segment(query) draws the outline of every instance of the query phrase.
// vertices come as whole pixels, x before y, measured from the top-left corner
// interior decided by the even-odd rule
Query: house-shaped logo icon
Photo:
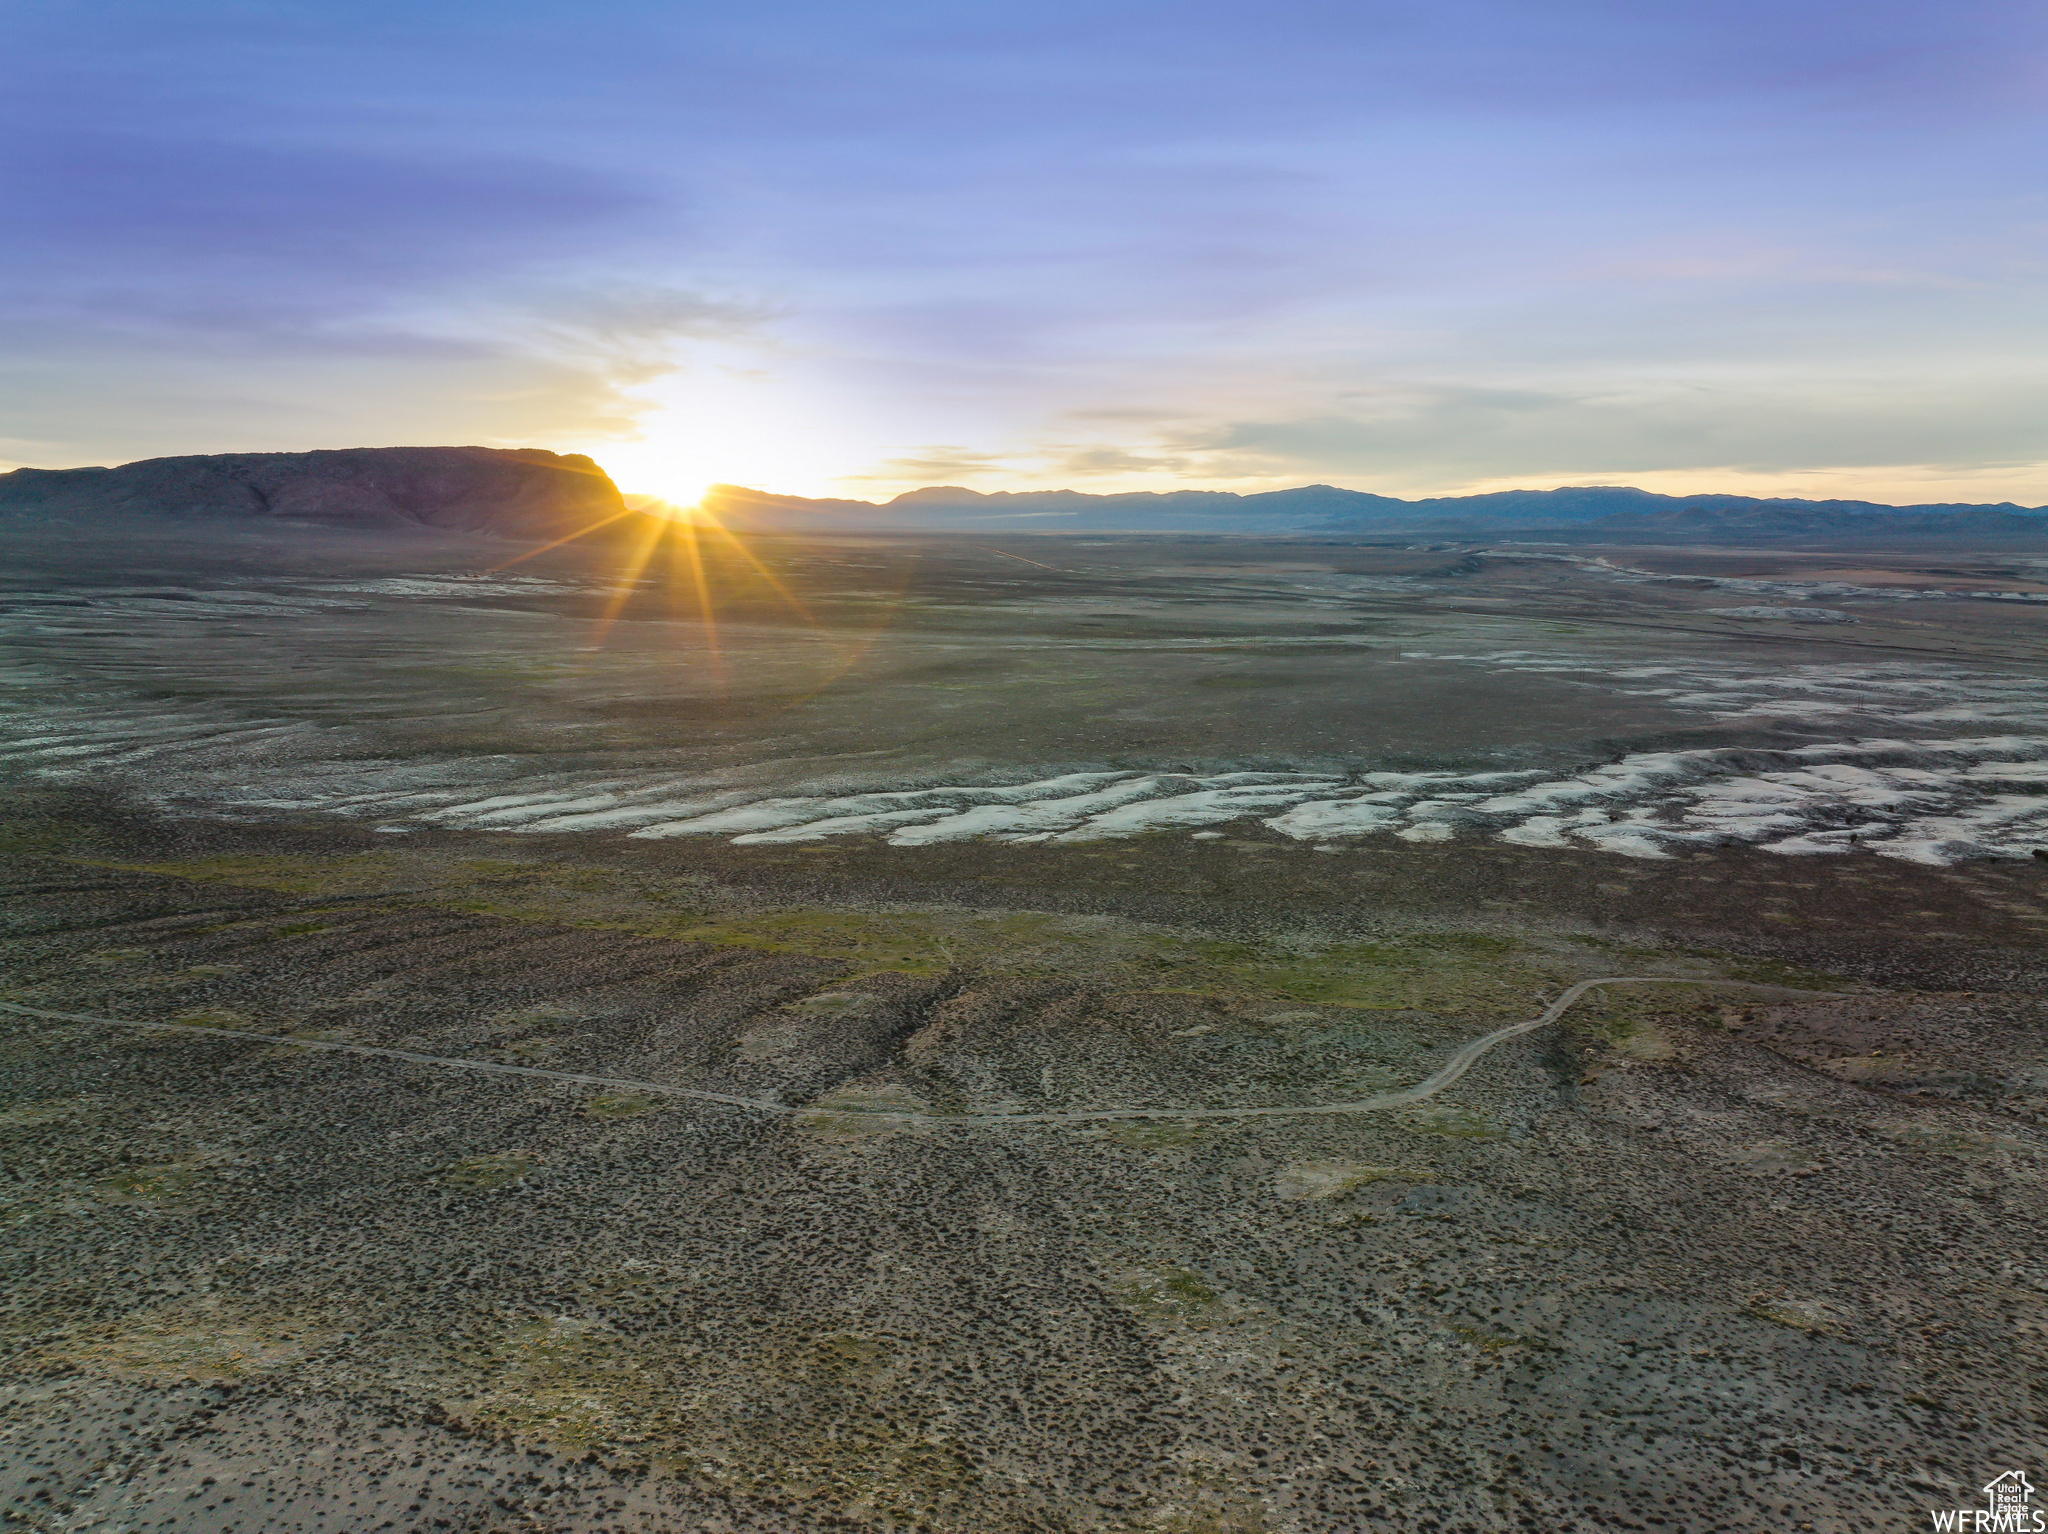
[[[1949,1508],[1932,1510],[1931,1517],[1935,1534],[2048,1534],[2048,1512],[2029,1507],[2035,1490],[2021,1470],[2013,1469],[1998,1476],[1982,1488],[1989,1508]]]
[[[2015,1469],[2000,1475],[1982,1489],[1989,1503],[1990,1521],[1987,1529],[1997,1534],[2012,1530],[2016,1534],[2032,1534],[2035,1524],[2029,1505],[2034,1489],[2020,1470]]]

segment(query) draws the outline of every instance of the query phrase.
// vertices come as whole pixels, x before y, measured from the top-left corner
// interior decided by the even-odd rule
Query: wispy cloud
[[[998,454],[975,453],[958,447],[932,446],[915,453],[882,460],[865,472],[843,476],[843,482],[849,485],[923,483],[941,480],[973,480],[1017,472],[1018,465],[1012,457]]]
[[[1639,473],[1725,466],[1752,473],[1834,466],[2033,461],[2048,458],[2048,384],[2033,379],[1987,380],[1968,388],[1915,386],[1912,380],[1859,381],[1820,378],[1801,388],[1653,387],[1572,394],[1462,387],[1436,390],[1376,413],[1237,422],[1220,427],[1196,456],[1213,470],[1227,466],[1264,475],[1350,476],[1379,484],[1428,484],[1515,474]]]
[[[20,0],[0,17],[0,402],[19,455],[100,461],[180,448],[499,439],[598,448],[636,433],[676,367],[703,353],[767,376],[759,389],[707,381],[664,421],[690,471],[795,490],[919,483],[1251,486],[1312,477],[1393,489],[1525,474],[1804,473],[1818,466],[2036,461],[2048,331],[2040,306],[2038,151],[2048,13],[1991,0],[1646,6],[1613,0],[1450,0],[1434,6],[1043,1],[1030,7],[774,0],[723,10],[633,0],[252,7],[239,0]]]

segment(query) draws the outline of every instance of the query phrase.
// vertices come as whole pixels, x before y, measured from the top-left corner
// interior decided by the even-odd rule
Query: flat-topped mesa
[[[601,468],[587,456],[530,449],[467,447],[364,448],[288,453],[243,453],[169,457],[139,461],[113,468],[21,469],[0,476],[0,515],[77,518],[258,519],[357,528],[419,527],[524,538],[560,537],[624,513],[621,493]]]

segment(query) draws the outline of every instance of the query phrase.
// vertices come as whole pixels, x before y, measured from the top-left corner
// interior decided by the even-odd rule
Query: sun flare
[[[631,510],[678,521],[696,520],[699,504],[710,487],[706,485],[693,492],[622,492],[624,504]]]

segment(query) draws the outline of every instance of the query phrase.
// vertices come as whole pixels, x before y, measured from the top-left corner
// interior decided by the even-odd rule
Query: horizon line
[[[1594,483],[1409,497],[1318,481],[1268,490],[1243,491],[1208,489],[1085,491],[1068,486],[1038,489],[985,491],[953,484],[922,485],[882,499],[868,500],[853,496],[810,496],[727,482],[713,482],[695,502],[678,502],[650,492],[621,491],[626,496],[688,508],[705,505],[724,491],[781,502],[854,505],[882,509],[934,491],[957,492],[959,504],[1003,498],[1071,495],[1096,500],[1198,496],[1244,500],[1318,490],[1411,506],[1490,499],[1505,496],[1546,496],[1587,491],[1621,491],[1672,503],[1730,500],[1766,505],[1848,505],[1881,506],[1904,512],[1927,507],[2005,509],[2048,515],[2048,504],[2031,506],[2013,500],[1892,502],[1851,496],[1809,497],[1785,495],[1756,495],[1730,490],[1693,491],[1677,495],[1621,483]]]

